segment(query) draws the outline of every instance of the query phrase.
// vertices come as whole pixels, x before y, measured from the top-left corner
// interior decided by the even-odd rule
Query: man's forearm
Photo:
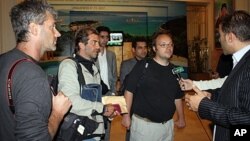
[[[48,130],[51,137],[53,139],[56,133],[61,122],[63,118],[63,116],[59,116],[61,115],[55,113],[55,112],[52,111],[50,117],[49,116]]]
[[[133,98],[133,93],[130,92],[126,90],[124,94],[125,99],[127,106],[128,114],[130,114],[131,107]]]
[[[178,119],[184,120],[184,113],[182,99],[176,99],[175,101],[176,109],[178,117]]]

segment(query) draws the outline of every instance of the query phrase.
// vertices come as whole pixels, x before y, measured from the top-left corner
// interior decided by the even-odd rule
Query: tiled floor
[[[185,104],[184,109],[186,110],[184,110],[186,122],[186,127],[182,129],[179,129],[175,128],[175,137],[174,141],[211,141],[212,139],[212,132],[209,127],[210,122],[206,120],[201,120],[195,112],[189,111]],[[121,125],[121,117],[117,117],[112,121],[111,130],[111,136],[110,141],[125,141],[125,127],[124,129]]]

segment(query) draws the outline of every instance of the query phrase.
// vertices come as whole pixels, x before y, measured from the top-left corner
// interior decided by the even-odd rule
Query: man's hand
[[[112,119],[113,118],[118,115],[120,114],[116,111],[115,112],[115,107],[111,104],[107,104],[106,106],[105,104],[103,115]]]
[[[130,114],[124,114],[122,118],[122,124],[125,128],[130,129],[131,121]]]
[[[186,94],[185,97],[186,104],[189,108],[189,109],[194,111],[198,111],[198,108],[201,101],[204,97],[207,97],[208,93],[209,92],[204,92],[200,90],[195,86],[194,85],[193,89],[195,92],[195,94],[193,95]]]
[[[52,108],[52,112],[56,113],[57,115],[62,117],[67,113],[71,106],[71,102],[68,97],[63,94],[63,92],[58,92],[58,93],[55,97],[53,94],[52,106],[53,104]]]
[[[175,126],[176,124],[177,128],[184,128],[186,125],[185,120],[180,120],[179,118],[176,122],[175,120]]]
[[[189,79],[185,79],[181,78],[179,81],[179,84],[182,91],[184,91],[191,90],[193,86],[193,81]]]

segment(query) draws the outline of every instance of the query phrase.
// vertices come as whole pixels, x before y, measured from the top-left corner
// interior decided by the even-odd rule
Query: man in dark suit
[[[134,55],[134,57],[127,60],[122,61],[120,71],[120,81],[121,85],[122,85],[126,75],[129,74],[129,73],[137,62],[137,61],[145,58],[147,54],[147,42],[145,38],[139,38],[135,40],[132,43],[132,51]]]
[[[213,121],[215,123],[214,136],[215,141],[230,141],[230,128],[234,125],[250,125],[250,89],[249,85],[250,81],[250,21],[250,15],[243,11],[236,11],[230,15],[226,16],[219,25],[220,41],[224,54],[232,54],[234,62],[233,68],[220,90],[213,93],[203,92],[194,86],[193,90],[197,93],[194,95],[186,95],[185,100],[190,109],[194,111],[198,111],[200,117]]]

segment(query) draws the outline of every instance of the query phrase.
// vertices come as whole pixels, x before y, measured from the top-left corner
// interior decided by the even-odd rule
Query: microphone
[[[172,69],[172,73],[177,76],[180,81],[181,78],[180,73],[184,72],[184,68],[182,67],[177,67]]]

